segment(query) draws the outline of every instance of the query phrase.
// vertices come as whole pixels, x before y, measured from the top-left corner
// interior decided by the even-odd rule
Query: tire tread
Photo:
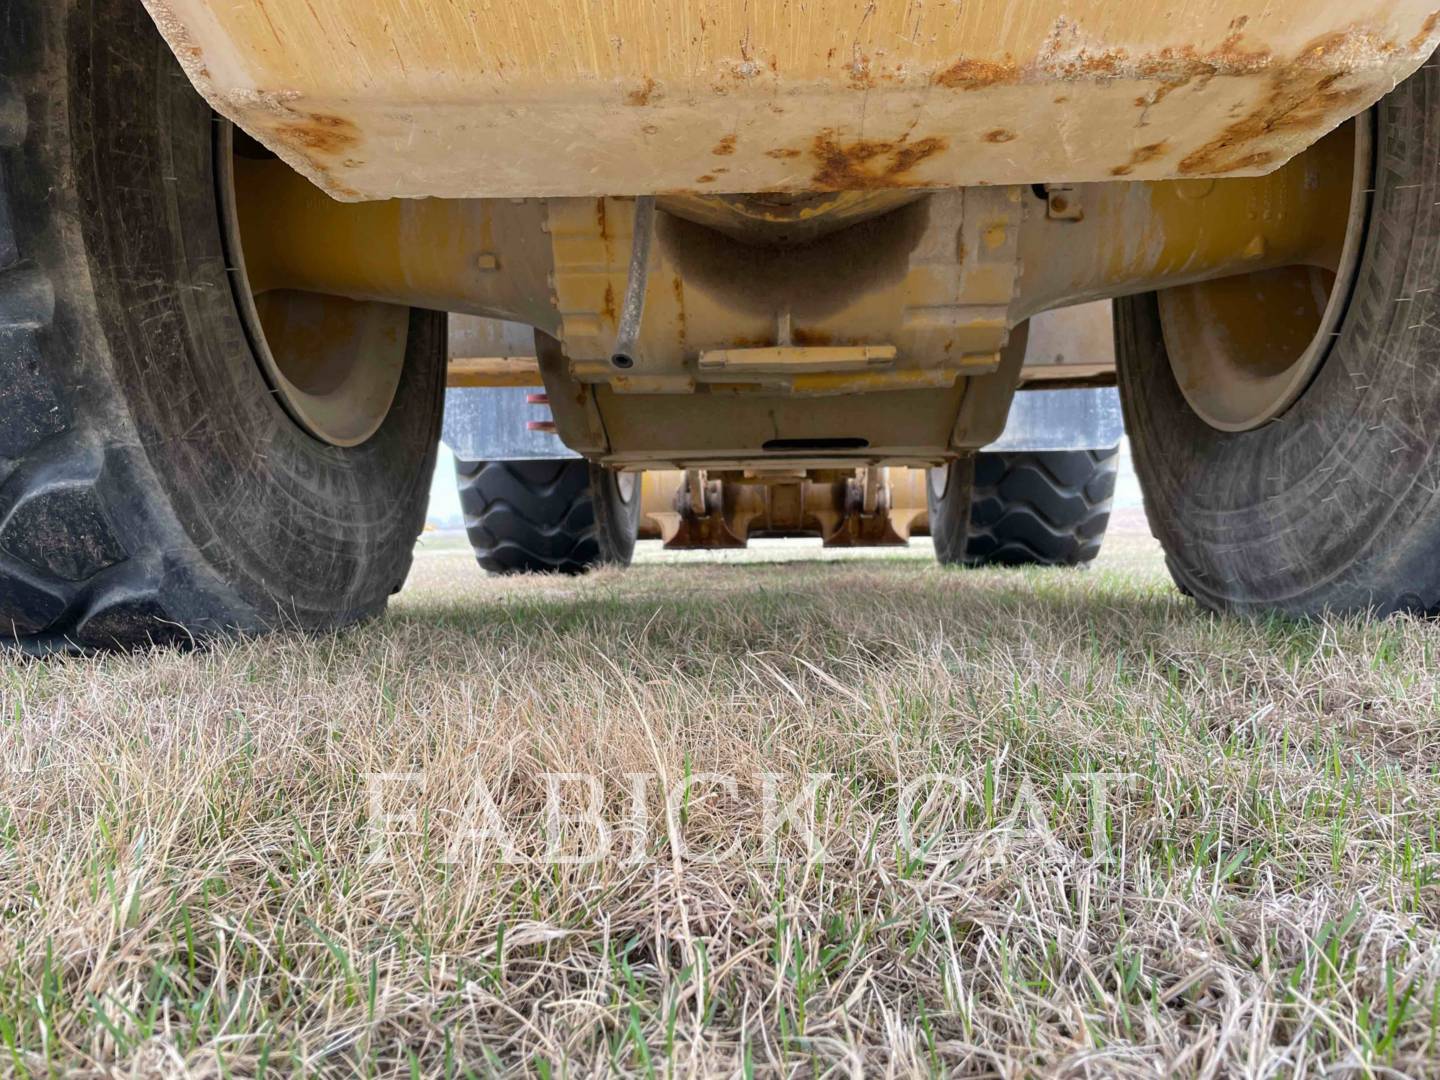
[[[461,504],[470,543],[480,566],[491,574],[546,573],[579,574],[601,565],[629,562],[629,552],[613,550],[614,545],[607,542],[594,489],[592,465],[582,459],[519,461],[456,461],[456,470]]]
[[[965,559],[968,565],[1012,565],[1075,566],[1090,562],[1099,554],[1111,510],[1118,467],[1118,447],[1105,449],[978,454]]]
[[[175,192],[191,193],[183,208],[213,215],[212,115],[184,78],[160,42],[152,20],[138,5],[102,0],[79,11],[72,5],[16,0],[0,37],[0,642],[33,653],[139,646],[296,625],[328,629],[377,613],[405,568],[420,522],[435,445],[428,442],[407,508],[415,525],[397,559],[366,562],[366,588],[337,590],[298,614],[273,562],[251,555],[265,543],[274,551],[287,541],[279,522],[258,514],[232,536],[229,508],[185,491],[185,502],[162,480],[157,462],[193,462],[217,439],[218,424],[192,425],[181,436],[157,435],[139,417],[173,392],[165,366],[184,354],[225,359],[240,354],[223,318],[230,289],[223,275],[205,277],[204,242],[184,250],[194,260],[177,264],[162,258],[182,219],[155,220]],[[438,433],[443,375],[443,314],[411,315],[416,355],[425,350],[435,394],[424,420]],[[99,87],[153,90],[152,75],[186,102],[185,109],[126,113],[124,103]],[[154,294],[155,312],[139,316],[116,282]],[[87,43],[103,38],[117,66],[97,65]],[[183,317],[164,317],[172,284],[183,290]],[[203,177],[203,187],[184,187],[176,163]],[[111,170],[117,145],[134,175]],[[178,264],[195,270],[185,281],[164,277]],[[138,211],[110,230],[122,204]],[[314,478],[296,467],[286,479]]]

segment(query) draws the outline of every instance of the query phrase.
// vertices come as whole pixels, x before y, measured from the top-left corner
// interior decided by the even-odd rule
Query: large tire
[[[330,628],[377,614],[406,578],[433,468],[444,380],[444,315],[411,312],[403,374],[390,412],[368,442],[342,450],[301,431],[272,394],[247,338],[228,270],[217,191],[216,140],[222,127],[188,82],[138,0],[8,0],[0,40],[0,627],[28,647],[109,646],[287,626]]]
[[[492,574],[545,573],[577,574],[603,566],[626,566],[631,561],[638,531],[640,504],[638,475],[625,476],[582,459],[475,462],[456,459],[460,499],[472,548],[481,567]]]
[[[937,560],[942,565],[964,565],[971,508],[976,454],[965,454],[942,466],[928,470],[926,488],[929,525]]]
[[[1249,431],[1225,433],[1203,422],[1189,406],[1171,370],[1155,295],[1118,301],[1116,334],[1122,401],[1150,520],[1179,586],[1211,610],[1309,615],[1327,612],[1437,612],[1440,608],[1440,250],[1440,71],[1432,62],[1386,97],[1376,109],[1374,191],[1358,272],[1334,343],[1308,388],[1278,421]]]
[[[963,558],[968,565],[1034,565],[1075,567],[1090,562],[1099,554],[1110,515],[1119,462],[1118,447],[1108,449],[1037,452],[981,452],[977,456],[969,526]]]

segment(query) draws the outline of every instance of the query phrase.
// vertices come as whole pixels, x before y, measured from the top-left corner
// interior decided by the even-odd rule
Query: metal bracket
[[[1078,189],[1072,185],[1046,184],[1045,188],[1047,203],[1047,219],[1059,221],[1083,221],[1084,211],[1079,198]]]

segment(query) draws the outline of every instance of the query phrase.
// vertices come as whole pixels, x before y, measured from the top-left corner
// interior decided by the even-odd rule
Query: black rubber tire
[[[376,614],[405,579],[423,517],[438,438],[444,380],[445,316],[412,312],[405,370],[390,414],[370,441],[348,450],[324,444],[298,429],[277,402],[249,346],[228,273],[216,192],[216,123],[136,0],[8,0],[0,36],[0,633],[32,648],[128,645],[277,627],[330,628]]]
[[[1152,529],[1161,541],[1177,584],[1210,610],[1311,615],[1327,612],[1437,612],[1440,608],[1440,325],[1440,72],[1432,62],[1392,92],[1376,107],[1374,192],[1358,275],[1336,340],[1311,384],[1279,421],[1249,432],[1225,433],[1209,427],[1190,410],[1171,372],[1154,295],[1117,302],[1116,339],[1123,406]]]
[[[467,461],[455,460],[460,499],[472,548],[481,567],[492,574],[545,573],[578,574],[601,566],[628,566],[633,556],[640,516],[639,477],[635,482],[628,502],[623,496],[617,472],[581,459],[506,461]]]
[[[1033,565],[1074,567],[1090,562],[1099,554],[1110,515],[1119,463],[1118,446],[1110,449],[1011,453],[995,452],[977,454],[974,485],[964,558],[967,565]]]
[[[975,468],[975,454],[967,454],[928,471],[926,489],[929,526],[937,560],[942,565],[963,565],[970,517]]]

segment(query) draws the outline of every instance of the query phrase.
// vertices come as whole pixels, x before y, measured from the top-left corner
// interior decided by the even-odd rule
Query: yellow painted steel
[[[700,353],[698,363],[700,370],[728,374],[755,373],[759,374],[863,371],[893,366],[898,355],[895,346],[790,346],[707,350]]]
[[[1336,269],[1344,245],[1354,164],[1354,125],[1346,125],[1276,172],[1263,177],[1082,185],[1068,195],[1083,214],[1079,220],[1032,219],[1023,238],[1019,308],[1027,315],[1066,303],[1179,285],[1233,274],[1297,265]]]
[[[877,464],[929,464],[993,438],[971,401],[1000,411],[1022,375],[1003,364],[1014,329],[1034,314],[1062,305],[1294,266],[1333,267],[1343,244],[1354,149],[1342,131],[1265,177],[1076,185],[1043,199],[1023,187],[986,187],[926,194],[801,243],[755,245],[773,222],[764,212],[756,234],[731,205],[726,231],[658,211],[635,365],[620,370],[612,362],[629,275],[635,199],[433,200],[345,205],[327,199],[279,161],[236,160],[236,193],[244,248],[256,291],[308,292],[463,312],[535,325],[559,344],[537,345],[539,368],[567,444],[613,465],[640,466],[686,462],[727,468],[780,455],[796,464],[845,459]]]
[[[1256,174],[1273,168],[1372,103],[1421,65],[1440,40],[1433,0],[1216,0],[1189,4],[1069,0],[927,4],[912,0],[809,0],[805,3],[743,3],[736,0],[533,0],[525,5],[366,0],[143,0],[194,83],[217,108],[338,198],[569,196],[628,194],[920,190],[938,187]]]
[[[234,157],[236,207],[251,288],[258,295],[276,288],[342,295],[353,299],[390,301],[437,310],[473,313],[556,330],[555,315],[546,281],[551,259],[543,204],[538,201],[480,200],[395,200],[357,204],[340,203],[326,196],[280,160]]]
[[[451,357],[447,369],[447,386],[465,388],[499,387],[538,388],[544,386],[535,357]]]
[[[964,227],[975,230],[969,249],[1018,242],[1018,286],[980,273],[985,250],[947,253],[963,274],[948,282],[937,279],[945,253],[895,286],[855,290],[839,309],[806,277],[790,283],[803,296],[808,283],[823,317],[795,323],[796,345],[825,349],[838,339],[851,348],[894,348],[899,308],[908,303],[926,312],[925,289],[940,296],[1008,302],[978,355],[998,347],[1007,325],[1057,305],[1296,264],[1334,269],[1344,242],[1354,140],[1347,126],[1269,177],[1082,185],[1069,192],[1082,217],[1056,220],[1001,190],[968,193]],[[631,200],[401,200],[353,205],[331,201],[279,161],[236,158],[236,195],[249,275],[256,294],[284,287],[528,322],[562,338],[582,373],[588,356],[597,364],[589,378],[617,379],[608,362],[628,270]],[[690,275],[706,268],[691,251],[661,241],[661,270],[651,274],[644,326],[647,350],[667,373],[686,377],[675,389],[692,389],[695,370],[673,362],[711,348],[775,348],[778,329],[764,294],[750,311]],[[870,256],[882,259],[888,230],[877,228]],[[736,241],[734,274],[743,275],[746,249]],[[780,248],[765,257],[781,267],[786,257]],[[732,269],[707,251],[717,273]],[[932,360],[919,366],[957,366]],[[796,272],[814,271],[802,260]]]

